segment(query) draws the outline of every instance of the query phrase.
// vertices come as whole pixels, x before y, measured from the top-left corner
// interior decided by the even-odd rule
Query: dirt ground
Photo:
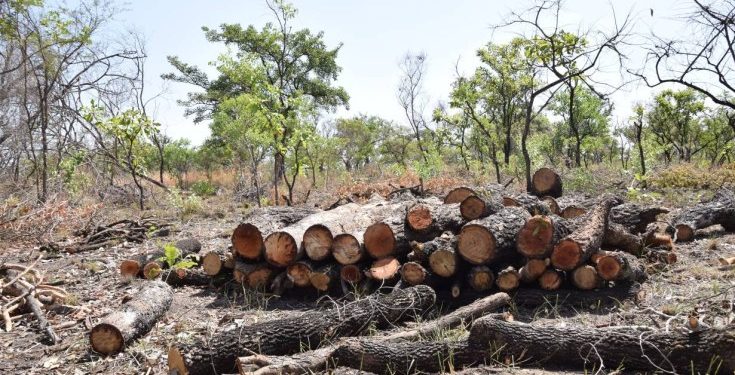
[[[232,287],[210,288],[183,287],[176,289],[172,308],[150,333],[117,355],[105,358],[91,351],[88,342],[88,329],[101,317],[120,306],[126,296],[134,295],[141,281],[126,281],[119,277],[118,262],[132,255],[149,251],[165,243],[189,236],[199,239],[205,249],[228,247],[230,234],[242,215],[238,210],[207,218],[201,217],[177,223],[176,230],[167,238],[149,240],[142,244],[128,244],[75,254],[43,252],[44,258],[38,266],[50,280],[67,289],[73,296],[65,305],[50,309],[47,313],[52,325],[72,325],[58,330],[63,342],[53,346],[46,345],[35,321],[29,315],[16,321],[12,333],[0,332],[0,374],[166,374],[166,352],[170,342],[193,336],[207,335],[220,327],[231,324],[240,325],[296,314],[327,301],[304,302],[291,298],[268,297]],[[677,329],[682,327],[690,314],[696,312],[701,322],[713,326],[720,326],[735,321],[735,268],[723,269],[718,266],[718,257],[735,255],[735,234],[724,233],[718,226],[699,233],[695,241],[676,245],[677,263],[655,271],[643,285],[638,305],[628,301],[612,307],[569,307],[555,300],[534,309],[510,308],[517,320],[549,325],[582,324],[589,326],[630,325],[658,326],[662,329]],[[30,263],[42,253],[30,244],[8,244],[0,253],[0,261]],[[462,374],[518,373],[523,374],[543,373],[540,369],[520,370],[517,363],[502,363],[466,370]],[[352,370],[337,369],[334,373],[359,373]],[[598,369],[588,368],[584,373],[595,373]]]

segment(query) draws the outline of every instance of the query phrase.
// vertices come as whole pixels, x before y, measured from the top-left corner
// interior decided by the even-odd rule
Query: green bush
[[[203,197],[208,196],[212,196],[216,194],[217,188],[210,182],[206,180],[202,180],[194,182],[191,186],[191,191],[197,195]]]

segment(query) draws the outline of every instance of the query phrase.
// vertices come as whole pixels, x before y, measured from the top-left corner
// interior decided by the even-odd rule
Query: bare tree
[[[424,112],[427,102],[423,89],[423,85],[426,72],[426,55],[423,53],[415,54],[407,53],[402,60],[399,65],[402,75],[398,87],[397,97],[406,117],[407,122],[411,128],[419,150],[422,159],[425,164],[428,164],[428,150],[425,139],[424,134],[430,132],[424,114]],[[420,188],[423,192],[423,178],[420,176]]]

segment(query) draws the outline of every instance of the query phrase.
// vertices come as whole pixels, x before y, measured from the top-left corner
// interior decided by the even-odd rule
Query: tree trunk
[[[720,188],[712,199],[708,201],[700,203],[692,207],[684,209],[673,219],[673,224],[676,229],[676,241],[688,241],[693,240],[696,229],[702,229],[717,224],[722,225],[725,230],[730,232],[735,231],[735,192],[725,188]]]
[[[357,263],[363,259],[364,255],[364,249],[357,238],[351,234],[343,233],[334,237],[332,247],[332,255],[339,264],[346,265],[351,265]]]
[[[422,241],[427,241],[440,235],[447,230],[456,233],[467,222],[460,213],[460,204],[443,204],[437,200],[437,202],[426,200],[410,207],[407,212],[406,217],[406,234],[411,240]]]
[[[101,322],[94,326],[90,332],[90,344],[95,351],[105,355],[113,354],[123,350],[125,345],[149,332],[155,324],[165,313],[169,308],[173,299],[173,289],[165,283],[158,281],[150,281],[142,284],[141,288],[132,299],[127,302],[118,310],[105,317]]]
[[[668,209],[662,207],[652,206],[642,206],[632,203],[624,203],[613,208],[610,213],[610,220],[614,223],[620,224],[628,231],[632,233],[640,233],[645,232],[648,225],[656,221],[658,215],[668,213]]]
[[[122,276],[127,277],[132,277],[141,276],[147,279],[154,279],[160,274],[162,269],[168,268],[168,264],[165,258],[165,253],[163,249],[158,249],[150,253],[142,254],[132,258],[124,260],[120,263],[120,271]],[[201,251],[201,243],[197,240],[192,238],[188,238],[177,241],[174,245],[179,251],[179,258],[181,259],[189,257]]]
[[[548,215],[552,213],[551,209],[546,203],[535,196],[527,194],[520,194],[513,196],[504,196],[502,200],[503,207],[521,207],[527,210],[532,215]]]
[[[563,188],[561,177],[553,170],[544,167],[537,170],[534,174],[529,186],[529,193],[538,197],[549,196],[554,198],[558,198],[562,196]]]
[[[213,282],[213,278],[200,269],[195,269],[173,268],[162,273],[161,280],[174,287],[187,286],[206,286]]]
[[[432,289],[426,286],[417,286],[395,291],[387,295],[376,295],[327,310],[307,312],[299,316],[262,322],[217,333],[206,341],[198,340],[192,343],[174,345],[169,349],[168,358],[169,371],[192,375],[231,372],[235,369],[235,362],[238,357],[255,352],[268,355],[279,355],[296,353],[305,348],[314,348],[325,342],[341,337],[361,335],[370,327],[385,327],[422,314],[432,307],[435,301],[435,295]]]
[[[384,257],[403,254],[409,252],[409,238],[406,234],[406,227],[405,220],[408,207],[414,203],[411,202],[403,202],[390,205],[389,210],[390,214],[385,216],[383,219],[367,227],[363,234],[363,241],[366,253],[375,259],[379,259]]]
[[[608,227],[608,218],[611,208],[615,205],[620,203],[620,199],[612,197],[604,199],[586,218],[586,222],[572,233],[564,238],[557,244],[552,252],[551,259],[552,265],[558,269],[567,271],[571,271],[587,261],[591,255],[599,249],[603,242],[604,237]]]
[[[303,260],[295,263],[287,267],[286,271],[289,278],[295,286],[300,287],[307,287],[312,285],[310,278],[313,271],[317,268],[315,264],[311,261],[307,260]]]
[[[494,215],[489,216],[485,218],[472,221],[462,228],[457,245],[457,249],[461,257],[473,265],[480,265],[503,260],[517,256],[515,249],[516,242],[515,238],[529,216],[528,212],[519,208],[508,207]]]
[[[367,276],[382,283],[388,283],[397,281],[401,265],[399,261],[393,257],[387,257],[375,260],[366,272]]]
[[[225,269],[232,270],[234,267],[234,256],[232,250],[223,248],[213,250],[209,251],[204,254],[201,259],[202,267],[203,271],[208,275],[213,276],[218,274]]]
[[[503,209],[503,205],[496,199],[488,197],[482,197],[475,195],[473,196],[469,196],[460,203],[459,210],[460,215],[467,221],[483,218],[491,215]]]

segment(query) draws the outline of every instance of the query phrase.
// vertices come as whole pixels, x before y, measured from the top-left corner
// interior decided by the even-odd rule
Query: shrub
[[[217,188],[210,182],[206,180],[195,181],[191,186],[191,191],[197,195],[201,197],[212,196],[216,194]]]

